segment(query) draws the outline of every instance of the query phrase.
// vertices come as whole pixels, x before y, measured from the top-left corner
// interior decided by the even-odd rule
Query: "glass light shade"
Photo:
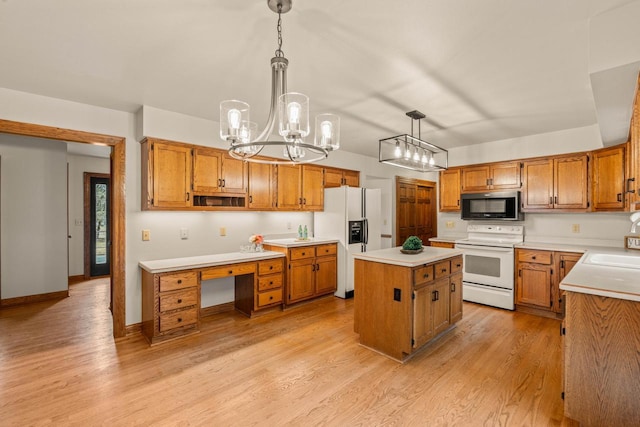
[[[283,157],[293,160],[300,160],[304,158],[306,153],[305,149],[295,144],[294,144],[283,147]]]
[[[340,120],[339,116],[332,114],[321,114],[315,117],[315,136],[314,145],[329,150],[338,150],[340,146]]]
[[[303,94],[291,92],[292,93],[286,93],[280,96],[278,101],[279,119],[279,134],[289,142],[306,137],[310,133],[309,120],[309,98]]]
[[[238,138],[240,129],[241,123],[249,121],[249,105],[243,101],[233,100],[227,100],[220,103],[220,135],[223,140],[234,139]]]
[[[244,155],[253,155],[257,153],[262,149],[262,145],[246,145],[251,143],[252,139],[256,137],[258,133],[257,130],[257,123],[247,121],[243,121],[240,125],[238,133],[238,138],[234,145],[234,151],[239,154]]]

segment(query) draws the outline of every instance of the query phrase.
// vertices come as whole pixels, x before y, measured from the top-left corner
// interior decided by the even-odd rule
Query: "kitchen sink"
[[[588,253],[583,263],[587,264],[607,266],[610,267],[616,267],[640,269],[640,256],[636,256],[627,254],[599,253]]]

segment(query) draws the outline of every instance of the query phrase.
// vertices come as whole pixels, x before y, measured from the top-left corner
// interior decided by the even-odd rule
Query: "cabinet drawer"
[[[163,332],[180,327],[191,325],[197,323],[198,317],[198,309],[199,308],[195,307],[190,309],[177,311],[167,314],[160,314],[159,319],[159,328],[160,332]]]
[[[201,276],[202,280],[207,280],[220,278],[241,275],[255,273],[256,269],[256,263],[242,263],[240,264],[231,264],[226,266],[214,267],[206,269],[202,271]]]
[[[313,258],[315,255],[315,248],[312,246],[306,246],[308,247],[292,248],[289,250],[290,260],[304,259],[309,258]]]
[[[426,266],[420,267],[413,270],[413,281],[414,285],[418,285],[424,283],[432,281],[434,277],[434,265],[428,265]]]
[[[198,283],[196,272],[191,272],[187,273],[175,274],[160,276],[159,281],[159,291],[163,292],[198,286],[197,285]]]
[[[278,289],[276,290],[260,293],[258,295],[258,307],[261,307],[282,302],[282,289]]]
[[[258,282],[258,290],[261,291],[277,288],[281,288],[283,283],[283,278],[282,274],[275,274],[275,275],[259,277]]]
[[[260,261],[258,265],[258,274],[261,276],[276,273],[282,272],[283,268],[283,260],[284,259],[280,258],[275,260]]]
[[[459,257],[452,258],[451,261],[450,271],[452,275],[453,274],[456,273],[462,270],[462,265],[463,261],[461,256],[457,256]]]
[[[320,245],[316,247],[316,256],[321,257],[319,256],[336,255],[337,253],[337,245],[335,244],[329,244],[325,245]]]
[[[446,261],[442,261],[435,264],[435,270],[434,274],[436,279],[439,278],[448,276],[450,273],[450,262],[451,261],[447,260]]]
[[[159,296],[159,308],[160,312],[163,312],[192,306],[197,304],[198,294],[198,290],[196,286],[185,290],[166,293]]]
[[[552,253],[547,251],[527,250],[518,250],[518,261],[521,262],[534,263],[541,264],[550,265],[552,261]]]

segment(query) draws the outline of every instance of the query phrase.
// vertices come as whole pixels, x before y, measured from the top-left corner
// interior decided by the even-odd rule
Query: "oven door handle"
[[[505,247],[483,246],[475,245],[459,244],[455,244],[455,249],[463,249],[478,250],[492,252],[513,252],[515,248],[509,247]]]

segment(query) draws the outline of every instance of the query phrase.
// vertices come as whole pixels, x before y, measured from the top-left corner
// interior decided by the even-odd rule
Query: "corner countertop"
[[[314,237],[306,240],[302,240],[294,238],[274,239],[270,239],[264,240],[264,244],[267,244],[275,246],[288,248],[291,247],[297,247],[314,245],[323,244],[335,243],[339,242],[339,239],[333,239],[318,237]]]
[[[265,251],[261,252],[237,252],[217,254],[158,260],[140,261],[139,266],[143,269],[153,274],[167,272],[224,265],[245,262],[284,257],[283,253],[272,251]]]
[[[640,302],[640,270],[633,268],[608,266],[591,264],[586,262],[587,256],[583,256],[580,260],[560,283],[561,290],[621,299],[636,301]],[[621,248],[600,248],[596,249],[587,249],[587,253],[620,254],[636,256],[640,256],[640,252]]]
[[[463,254],[462,250],[444,248],[430,247],[429,246],[423,247],[423,252],[416,254],[404,254],[400,252],[401,246],[383,249],[361,253],[357,253],[353,255],[355,259],[409,267],[415,267],[459,255]]]

